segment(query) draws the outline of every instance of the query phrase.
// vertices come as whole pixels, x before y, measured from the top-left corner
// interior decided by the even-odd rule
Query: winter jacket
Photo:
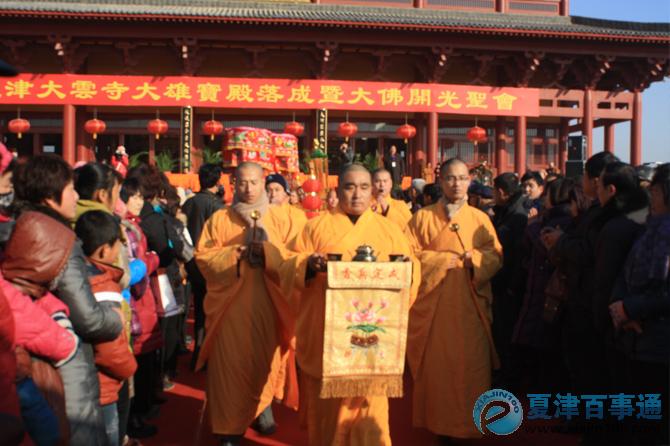
[[[588,315],[591,319],[593,298],[595,283],[595,249],[599,232],[596,222],[602,211],[600,205],[596,202],[580,217],[572,223],[558,240],[552,250],[551,255],[556,257],[559,262],[566,267],[568,294],[566,305],[569,311]]]
[[[52,319],[51,315],[60,312],[69,313],[65,304],[50,293],[34,301],[0,276],[0,287],[6,297],[14,319],[15,333],[15,344],[23,347],[31,354],[45,358],[52,362],[57,367],[71,359],[76,353],[79,341],[75,335],[64,328]]]
[[[148,202],[145,201],[144,206],[141,211],[140,216],[140,226],[146,238],[148,249],[156,252],[160,259],[160,268],[167,268],[171,263],[177,260],[178,253],[182,251],[181,241],[175,232],[171,229],[166,217],[163,212],[159,207],[155,208]]]
[[[545,290],[549,280],[555,268],[551,262],[547,251],[541,240],[541,232],[543,228],[553,228],[558,227],[564,230],[572,221],[568,204],[547,209],[539,219],[529,224],[525,231],[524,244],[528,253],[528,261],[524,299],[514,333],[513,342],[539,348],[547,345],[546,328],[542,318],[544,309],[545,297]]]
[[[609,304],[613,302],[612,293],[617,279],[622,273],[627,256],[635,241],[644,231],[644,225],[648,212],[646,200],[641,195],[638,209],[633,209],[626,213],[618,215],[604,223],[598,237],[595,250],[595,286],[593,302],[593,314],[596,328],[605,338],[612,340],[613,328],[609,311]],[[603,209],[604,214],[606,211],[607,204]]]
[[[162,346],[162,337],[158,320],[156,301],[149,283],[149,276],[157,270],[159,263],[159,259],[155,252],[148,251],[146,238],[140,226],[141,220],[138,216],[127,213],[123,221],[123,226],[126,231],[129,245],[129,252],[132,259],[139,259],[145,262],[147,270],[147,277],[131,288],[131,305],[139,323],[139,334],[135,334],[133,338],[133,350],[136,355],[147,353],[157,350]]]
[[[125,380],[133,376],[137,368],[137,364],[129,343],[129,341],[124,329],[117,338],[111,341],[94,344],[95,365],[98,369],[98,377],[100,385],[100,405],[106,405],[118,401],[118,394]],[[124,321],[121,309],[123,299],[119,282],[124,272],[118,268],[97,262],[92,262],[89,267],[91,288],[97,300],[101,305],[113,308]]]
[[[67,415],[70,423],[70,445],[105,445],[105,434],[104,421],[99,405],[99,387],[91,343],[116,339],[122,329],[122,323],[117,313],[98,304],[90,288],[86,261],[80,243],[68,225],[53,210],[35,205],[32,210],[25,210],[16,221],[15,229],[6,246],[2,271],[6,279],[33,292],[49,289],[68,306],[72,326],[82,342],[74,358],[58,369],[64,386]]]
[[[204,190],[197,193],[186,201],[182,207],[182,212],[187,216],[188,222],[187,227],[193,242],[194,246],[196,246],[206,222],[214,213],[224,207],[220,198],[208,190]]]
[[[666,363],[670,362],[670,272],[668,268],[670,261],[670,251],[666,248],[670,242],[670,215],[654,215],[648,220],[645,234],[637,241],[629,254],[624,273],[618,277],[613,293],[612,301],[622,300],[628,318],[640,324],[642,332],[638,333],[632,330],[620,330],[617,334],[617,345],[631,359],[641,361]],[[662,275],[659,270],[653,271],[655,267],[665,270]],[[653,246],[652,253],[649,248],[650,242]]]
[[[492,278],[492,285],[494,296],[518,296],[520,301],[520,294],[523,287],[523,279],[521,274],[521,252],[523,236],[528,220],[528,212],[524,206],[525,198],[520,192],[509,199],[508,203],[503,206],[496,207],[493,222],[499,240],[502,246],[504,256],[502,269]]]

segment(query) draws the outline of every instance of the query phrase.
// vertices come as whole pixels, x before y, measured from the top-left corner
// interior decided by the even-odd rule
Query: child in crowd
[[[75,225],[75,231],[83,245],[83,250],[89,263],[89,278],[92,290],[97,301],[102,305],[113,307],[123,321],[124,329],[118,337],[112,341],[94,344],[95,359],[100,385],[100,402],[104,418],[109,445],[116,446],[120,445],[117,405],[119,394],[125,380],[129,379],[136,372],[137,364],[129,343],[129,321],[122,311],[123,299],[119,282],[123,274],[122,270],[113,265],[121,247],[119,223],[112,215],[102,211],[89,211],[81,216]]]

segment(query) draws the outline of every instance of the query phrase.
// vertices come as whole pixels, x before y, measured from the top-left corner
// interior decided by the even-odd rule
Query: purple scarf
[[[651,282],[662,282],[667,281],[670,269],[670,213],[656,216],[650,216],[647,222],[647,228],[643,235],[636,241],[628,257],[625,267],[625,276],[629,289],[634,290],[643,288]]]

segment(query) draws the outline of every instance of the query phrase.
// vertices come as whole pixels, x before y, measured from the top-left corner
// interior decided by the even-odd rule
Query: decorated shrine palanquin
[[[622,22],[570,16],[568,0],[327,0],[295,1],[143,0],[7,0],[0,2],[0,57],[21,70],[20,77],[0,79],[0,130],[8,145],[24,157],[44,151],[59,153],[69,161],[108,157],[120,143],[131,153],[147,152],[151,160],[161,152],[184,157],[184,146],[191,152],[195,169],[205,147],[216,150],[223,146],[225,132],[213,139],[203,133],[202,124],[214,117],[226,127],[261,127],[280,134],[286,122],[296,120],[306,128],[298,146],[307,147],[317,134],[316,112],[327,108],[330,151],[342,142],[337,125],[346,120],[358,124],[358,133],[350,139],[357,153],[383,153],[392,143],[405,153],[409,171],[417,175],[428,161],[434,166],[445,157],[458,156],[471,163],[486,160],[501,171],[541,167],[552,161],[563,166],[567,156],[567,136],[574,132],[587,136],[587,155],[596,150],[615,150],[614,125],[631,120],[630,157],[633,164],[641,161],[641,91],[669,74],[670,24]],[[193,122],[192,143],[185,145],[179,128],[183,107],[192,106]],[[7,125],[20,111],[32,126],[20,139]],[[159,115],[169,126],[158,140],[147,131],[147,123]],[[95,116],[107,126],[94,140],[84,124]],[[466,131],[476,124],[485,130],[485,136],[477,146],[467,140]],[[395,132],[405,122],[417,128],[416,136],[405,143]],[[593,147],[592,134],[596,127],[604,127],[604,147]]]

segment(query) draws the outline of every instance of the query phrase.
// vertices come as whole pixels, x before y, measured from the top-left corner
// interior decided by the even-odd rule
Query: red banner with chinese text
[[[477,115],[512,116],[539,116],[539,90],[531,88],[494,87],[461,85],[350,81],[235,78],[173,77],[55,74],[21,74],[19,77],[0,79],[0,104],[29,105],[145,106],[150,107],[161,106],[223,108],[292,109],[317,109],[402,112],[432,112]]]

